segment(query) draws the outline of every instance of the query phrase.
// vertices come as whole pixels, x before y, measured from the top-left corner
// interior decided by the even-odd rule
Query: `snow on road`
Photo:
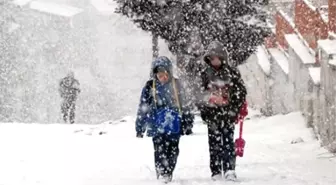
[[[94,126],[85,125],[39,124],[0,124],[0,185],[95,185],[144,185],[159,184],[156,180],[153,165],[153,150],[150,138],[136,139],[134,129],[134,120],[128,116],[124,121],[116,124],[105,124]],[[181,151],[172,184],[181,185],[235,184],[252,185],[336,185],[336,161],[334,157],[319,146],[318,141],[314,140],[309,130],[304,126],[303,119],[298,112],[287,115],[264,118],[253,118],[246,122],[244,137],[247,143],[245,157],[237,159],[237,166],[238,182],[211,182],[210,176],[206,126],[199,122],[195,127],[195,135],[182,137],[180,147]],[[290,143],[300,136],[305,142],[293,144]],[[98,135],[102,131],[107,134]]]

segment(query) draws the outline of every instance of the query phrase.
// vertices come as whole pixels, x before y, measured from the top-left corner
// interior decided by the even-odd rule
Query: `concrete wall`
[[[265,58],[258,58],[258,53],[250,58],[248,62],[240,67],[241,72],[244,80],[247,85],[249,105],[255,108],[260,110],[264,115],[269,116],[277,114],[283,114],[291,112],[295,110],[294,97],[294,87],[293,83],[289,79],[288,74],[288,70],[284,70],[279,63],[284,61],[279,61],[278,54],[281,53],[279,50],[275,49],[273,51],[269,51],[269,57],[267,61],[265,61]],[[265,70],[260,64],[259,60],[263,60],[263,62],[268,62],[270,65],[270,71]],[[273,55],[272,53],[278,53]]]
[[[267,73],[259,64],[258,60],[265,60],[260,58],[259,59],[257,55],[252,55],[245,64],[240,66],[240,70],[242,74],[242,76],[247,87],[248,95],[247,99],[249,103],[249,106],[255,108],[259,110],[266,115],[271,115],[271,106],[270,101],[266,101],[270,99],[270,94],[271,87],[269,86],[270,82],[270,79]],[[262,61],[265,62],[270,62],[268,61]]]
[[[289,80],[288,72],[289,68],[288,63],[288,59],[283,52],[275,48],[271,48],[273,49],[269,49],[269,51],[271,58],[271,75],[273,83],[272,84],[272,109],[274,113],[278,113],[285,114],[291,112],[295,110],[295,107],[293,103],[294,101],[294,87],[293,83]]]
[[[292,11],[288,11],[284,8],[279,7],[275,14],[275,33],[269,37],[265,39],[265,45],[272,55],[272,51],[277,53],[278,48],[285,54],[288,61],[288,73],[284,73],[283,66],[280,65],[278,56],[271,58],[271,73],[266,79],[266,83],[273,82],[265,89],[269,89],[274,94],[267,100],[265,96],[261,103],[262,105],[271,104],[273,114],[290,112],[291,111],[301,111],[305,118],[308,127],[312,127],[324,145],[331,151],[336,151],[336,117],[336,109],[335,111],[336,99],[336,41],[332,41],[336,38],[334,32],[336,32],[336,0],[327,0],[310,2],[306,0],[294,0],[292,4],[294,8]],[[247,79],[251,82],[253,77],[249,72]],[[324,7],[321,9],[315,7],[328,4],[328,8]],[[260,89],[260,93],[266,90]],[[251,95],[252,99],[255,95]],[[255,70],[259,73],[261,71]],[[281,96],[285,94],[288,96]],[[266,100],[271,102],[265,102]]]
[[[286,35],[286,40],[289,44],[288,52],[289,58],[289,80],[293,83],[294,89],[294,103],[295,109],[303,111],[304,107],[303,108],[304,103],[303,102],[308,99],[311,94],[309,90],[312,79],[311,80],[311,75],[309,71],[309,67],[313,67],[315,63],[315,57],[309,53],[309,50],[305,46],[303,42],[294,34],[289,34],[291,35]]]
[[[318,132],[321,138],[323,144],[329,147],[334,148],[336,147],[336,112],[335,108],[336,102],[336,66],[330,63],[330,61],[336,58],[336,45],[335,41],[325,40],[319,42],[319,55],[321,62],[321,92],[319,98],[319,104],[315,106],[316,112],[319,112],[314,119],[315,121],[314,123],[318,129]]]
[[[336,65],[330,62],[336,59],[336,45],[335,41],[328,40],[320,41],[319,51],[319,61],[321,61],[321,66],[313,62],[315,57],[307,54],[310,52],[302,50],[303,43],[297,43],[296,41],[287,39],[288,43],[288,54],[275,48],[268,49],[270,68],[270,73],[267,73],[258,61],[261,58],[256,57],[257,55],[251,57],[249,62],[240,67],[242,73],[249,92],[248,99],[249,103],[254,107],[264,111],[265,115],[285,114],[294,111],[301,111],[305,119],[308,127],[312,127],[324,147],[333,152],[336,147]]]

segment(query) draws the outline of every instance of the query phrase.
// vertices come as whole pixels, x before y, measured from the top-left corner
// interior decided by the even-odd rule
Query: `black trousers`
[[[72,125],[73,124],[75,119],[75,114],[76,104],[75,106],[76,99],[74,98],[64,98],[64,99],[61,106],[61,110],[64,122],[68,122],[68,119]]]
[[[161,176],[168,175],[172,175],[176,165],[179,153],[179,143],[180,137],[178,136],[174,136],[174,137],[166,135],[159,135],[153,137],[154,153],[155,164],[156,172]]]
[[[208,129],[208,138],[210,158],[210,168],[213,176],[229,170],[235,170],[236,162],[235,146],[234,139],[235,120],[227,116],[212,114],[213,115],[208,114],[205,116],[203,112],[203,120],[207,123]]]

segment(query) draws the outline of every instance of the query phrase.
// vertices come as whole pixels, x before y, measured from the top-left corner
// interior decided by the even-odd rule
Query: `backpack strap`
[[[173,78],[172,82],[173,84],[174,94],[178,108],[179,114],[182,115],[182,112],[180,102],[178,95],[178,92],[176,86],[175,78]],[[155,79],[153,79],[152,86],[153,96],[155,107],[157,106],[156,90],[156,83]]]
[[[153,79],[152,84],[153,97],[154,101],[155,107],[157,107],[157,103],[156,92],[156,84],[155,79]]]
[[[176,99],[178,108],[180,115],[182,115],[182,112],[180,103],[178,95],[178,92],[176,86],[175,78],[173,78],[173,86],[175,98]]]

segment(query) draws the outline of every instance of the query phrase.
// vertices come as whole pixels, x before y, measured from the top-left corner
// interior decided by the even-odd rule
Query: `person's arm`
[[[151,113],[152,109],[151,105],[152,105],[153,98],[152,96],[150,83],[152,83],[152,81],[148,81],[145,86],[142,90],[141,94],[140,101],[137,112],[137,116],[135,126],[137,137],[143,137],[144,132],[145,133],[147,125],[147,121],[150,120]]]
[[[183,133],[187,131],[188,127],[192,127],[192,125],[194,121],[194,116],[191,111],[191,103],[186,101],[186,92],[184,88],[179,80],[176,80],[176,84],[178,92],[179,100],[181,108],[182,118],[182,129]]]
[[[73,84],[73,88],[78,92],[76,93],[80,93],[81,92],[80,88],[80,84],[78,80],[75,79]]]
[[[233,81],[232,79],[233,84],[230,96],[229,107],[230,105],[230,110],[237,116],[246,99],[247,91],[245,85],[245,84],[238,69],[234,69],[232,75]]]
[[[64,89],[63,80],[62,78],[59,82],[59,86],[58,90],[59,92],[61,97],[64,97]]]
[[[200,110],[206,106],[210,106],[209,101],[211,94],[209,91],[208,87],[210,82],[208,75],[204,72],[202,73],[201,74],[201,80],[200,85],[197,92],[195,92],[196,101],[195,104],[199,110]]]

